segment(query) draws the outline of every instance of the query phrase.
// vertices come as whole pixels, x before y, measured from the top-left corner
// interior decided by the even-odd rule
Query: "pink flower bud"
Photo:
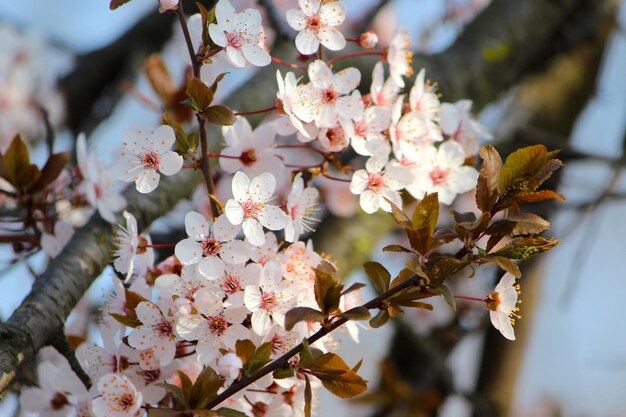
[[[178,5],[178,0],[159,0],[160,6],[159,11],[162,13],[168,10],[176,10]]]
[[[378,42],[378,37],[374,31],[368,31],[358,36],[357,41],[358,45],[364,49],[371,50],[375,48]]]

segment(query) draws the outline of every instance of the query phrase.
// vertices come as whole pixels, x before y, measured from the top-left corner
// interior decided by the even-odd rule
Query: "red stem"
[[[321,174],[326,178],[336,181],[338,181],[350,183],[352,181],[349,179],[344,179],[331,176],[324,172]]]
[[[326,64],[329,66],[340,60],[351,58],[366,56],[383,56],[383,52],[360,52],[356,53],[353,53],[341,55],[333,58],[327,61]]]
[[[472,301],[482,302],[483,303],[487,302],[487,300],[485,299],[480,298],[476,297],[466,296],[458,295],[454,295],[454,298]]]
[[[302,70],[303,71],[307,71],[307,67],[302,66],[286,62],[274,57],[272,57],[272,61],[278,64],[294,69]]]
[[[254,111],[240,112],[233,112],[234,115],[239,116],[252,115],[259,114],[275,110],[277,109],[277,106],[273,106],[271,107],[265,108],[258,110]]]

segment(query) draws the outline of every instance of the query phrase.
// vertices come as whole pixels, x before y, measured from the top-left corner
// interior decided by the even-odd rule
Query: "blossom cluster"
[[[225,388],[242,376],[245,358],[237,351],[241,341],[271,345],[270,359],[276,359],[321,328],[319,323],[300,322],[288,329],[285,322],[286,312],[296,307],[316,308],[315,271],[322,263],[334,268],[331,260],[316,251],[307,239],[323,209],[341,212],[332,202],[347,198],[357,199],[363,212],[392,211],[392,204],[402,208],[402,192],[420,200],[427,194],[438,193],[440,202],[448,205],[475,186],[479,172],[468,163],[478,152],[478,142],[491,136],[470,114],[471,102],[444,103],[422,69],[409,87],[404,79],[412,73],[410,40],[405,32],[398,32],[389,46],[376,52],[376,35],[366,32],[356,42],[376,59],[369,90],[361,86],[361,71],[353,67],[338,69],[341,56],[326,61],[313,56],[322,48],[340,52],[348,42],[339,29],[348,12],[343,1],[299,0],[299,8],[287,11],[287,23],[296,30],[295,45],[300,54],[311,57],[304,74],[276,71],[276,106],[254,129],[246,117],[238,114],[233,123],[222,128],[225,147],[211,158],[219,158],[218,195],[209,195],[200,187],[194,208],[181,214],[187,237],[174,244],[174,255],[156,264],[151,236],[139,233],[134,215],[126,210],[121,183],[132,182],[138,192],[146,194],[158,188],[162,175],[172,176],[184,168],[198,168],[198,159],[186,161],[177,147],[177,131],[167,123],[151,131],[136,129],[125,134],[116,166],[105,167],[81,137],[77,146],[79,185],[75,191],[107,221],[115,223],[121,211],[126,225],[117,227],[114,267],[125,279],[114,278],[115,293],[105,302],[99,326],[104,346],[86,342],[78,348],[77,357],[94,385],[87,391],[74,377],[66,361],[41,357],[39,369],[40,387],[22,392],[24,410],[45,416],[133,417],[172,400],[165,384],[183,386],[181,371],[193,382],[204,369],[212,368],[224,381]],[[213,20],[202,29],[200,15],[189,19],[195,50],[209,62],[203,67],[234,68],[270,65],[260,13],[255,9],[236,11],[228,0],[218,1]],[[227,407],[253,416],[303,415],[307,377],[298,374],[280,379],[268,374],[224,402]],[[510,318],[518,298],[511,293],[513,282],[505,281],[488,297],[495,326],[511,339]],[[58,254],[72,230],[59,221],[45,243],[51,256]],[[360,304],[359,290],[342,294],[338,315]],[[330,334],[313,344],[321,352],[335,351],[337,344]],[[161,12],[177,9],[179,2],[161,1]],[[346,323],[351,337],[358,342],[358,325]],[[217,217],[205,208],[218,200],[221,210]],[[61,385],[50,379],[62,374],[69,375]],[[312,380],[314,397],[321,382]],[[216,79],[201,78],[210,87]]]

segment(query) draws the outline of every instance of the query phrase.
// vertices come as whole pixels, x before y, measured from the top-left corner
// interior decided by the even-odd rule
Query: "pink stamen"
[[[384,184],[384,179],[381,174],[375,173],[371,173],[368,178],[367,187],[369,189],[375,191],[381,190],[383,188]]]
[[[434,185],[441,185],[446,183],[448,178],[448,173],[444,170],[440,168],[436,167],[430,173],[430,177]]]
[[[160,156],[157,152],[153,151],[151,151],[144,154],[141,156],[141,160],[145,169],[156,170],[159,168],[160,162]]]

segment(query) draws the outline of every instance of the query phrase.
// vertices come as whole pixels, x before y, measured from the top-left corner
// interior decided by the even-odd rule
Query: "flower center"
[[[137,250],[136,254],[139,255],[145,254],[147,250],[148,246],[148,242],[146,238],[141,236],[138,236],[138,241]]]
[[[202,242],[202,247],[203,255],[206,256],[215,256],[219,254],[220,250],[220,242],[211,237],[209,237]]]
[[[335,128],[329,128],[327,131],[326,136],[329,142],[329,147],[332,149],[337,147],[342,148],[346,146],[345,133],[342,127],[337,127]],[[338,150],[337,148],[333,150]]]
[[[69,401],[65,395],[59,392],[57,392],[55,396],[50,400],[51,404],[51,408],[54,410],[60,410],[65,407],[65,406],[70,404]]]
[[[135,399],[133,394],[129,392],[128,392],[119,397],[118,398],[118,404],[121,409],[126,411],[132,408],[135,403]]]
[[[157,381],[160,377],[161,373],[160,369],[155,369],[157,370],[147,370],[143,371],[143,376],[146,383],[147,384]]]
[[[151,151],[146,153],[141,156],[141,160],[145,169],[152,170],[157,170],[160,164],[160,156],[157,152],[153,151]]]
[[[448,173],[444,170],[438,167],[433,169],[430,173],[430,177],[434,185],[441,185],[446,183],[447,181]]]
[[[222,280],[221,288],[227,295],[231,295],[236,293],[242,291],[239,278],[238,276],[227,275],[223,281]]]
[[[156,329],[155,329],[158,334],[162,337],[171,338],[173,337],[173,330],[171,322],[170,322],[166,320],[162,320],[161,322],[155,325]]]
[[[262,294],[261,299],[261,307],[265,312],[270,313],[273,311],[276,306],[277,302],[276,295],[272,292],[267,292]]]
[[[214,335],[219,336],[223,335],[228,327],[228,323],[223,316],[210,316],[208,319],[208,325],[210,332]]]
[[[370,173],[368,178],[367,187],[369,189],[373,191],[378,191],[382,189],[384,185],[384,178],[378,173]]]
[[[226,37],[228,45],[232,47],[237,49],[241,47],[242,46],[244,42],[243,43],[244,40],[240,32],[231,32],[226,34]]]
[[[320,30],[322,26],[322,22],[320,17],[318,16],[312,16],[307,18],[307,25],[309,29],[316,32]]]
[[[325,103],[331,104],[335,102],[337,98],[337,93],[334,89],[330,88],[327,88],[323,93],[323,99]]]
[[[256,218],[258,215],[262,207],[262,204],[259,204],[251,200],[246,200],[242,205],[242,207],[244,218]]]
[[[493,292],[489,294],[485,302],[486,302],[486,308],[491,311],[497,311],[501,301],[499,292],[495,291],[493,291]]]
[[[239,159],[244,166],[249,167],[253,165],[253,164],[257,162],[256,152],[253,148],[243,151]]]
[[[365,122],[361,121],[355,121],[354,124],[354,131],[357,136],[365,138],[367,135],[367,125]]]
[[[287,345],[285,338],[277,334],[276,333],[271,340],[272,348],[272,353],[274,354],[278,354],[284,351]]]

